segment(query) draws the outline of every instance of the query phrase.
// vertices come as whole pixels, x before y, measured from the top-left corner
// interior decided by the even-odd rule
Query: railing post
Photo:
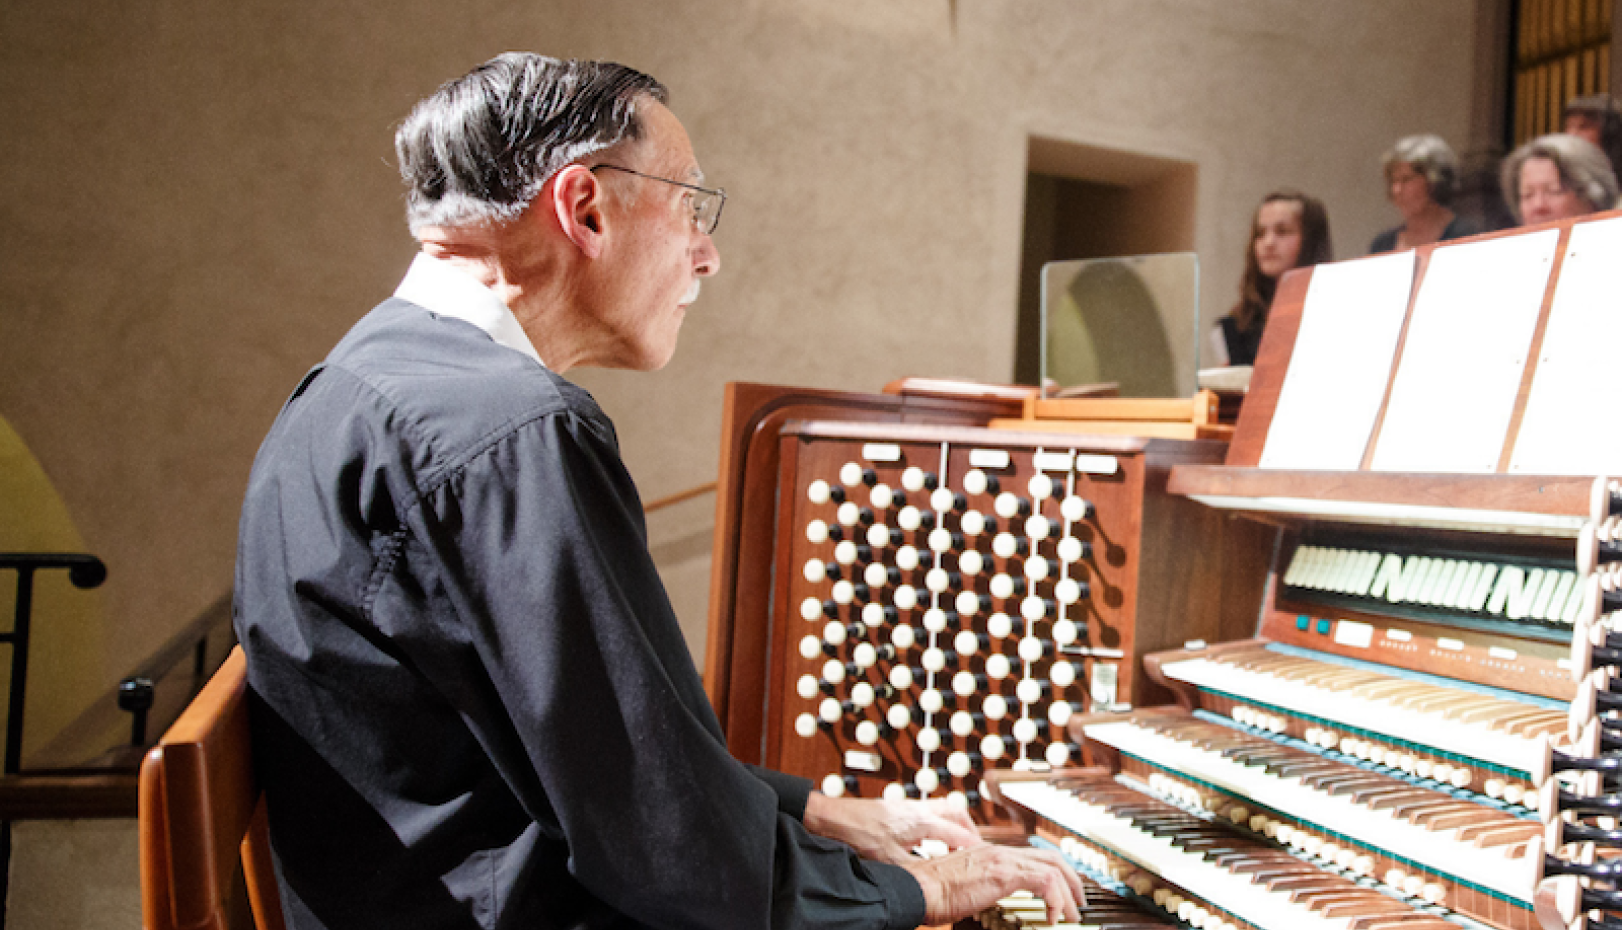
[[[17,585],[16,604],[12,631],[8,634],[0,636],[0,640],[9,641],[12,646],[8,710],[3,770],[5,775],[14,775],[19,771],[22,746],[27,658],[31,612],[34,566],[15,566],[17,570]]]
[[[30,631],[34,573],[41,569],[68,569],[70,582],[77,588],[87,589],[97,587],[106,579],[106,567],[97,557],[84,554],[23,553],[0,553],[0,569],[11,569],[17,571],[17,591],[13,624],[10,633],[0,633],[0,641],[12,645],[10,684],[3,771],[7,776],[19,773],[23,736],[28,644]]]

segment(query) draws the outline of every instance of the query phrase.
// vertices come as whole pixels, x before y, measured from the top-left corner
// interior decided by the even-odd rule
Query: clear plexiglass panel
[[[1042,380],[1047,395],[1064,388],[1086,385],[1116,384],[1122,397],[1191,397],[1199,362],[1198,257],[1190,252],[1051,262],[1042,270]]]

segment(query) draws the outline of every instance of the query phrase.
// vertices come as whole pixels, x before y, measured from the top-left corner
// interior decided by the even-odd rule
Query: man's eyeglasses
[[[589,168],[593,172],[602,169],[618,171],[687,189],[693,192],[692,198],[693,220],[696,228],[707,235],[713,234],[718,224],[727,197],[723,189],[712,189],[643,173],[635,170],[615,165],[599,164]]]

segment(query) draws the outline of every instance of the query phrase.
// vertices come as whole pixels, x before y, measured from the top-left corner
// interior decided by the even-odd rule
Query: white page
[[[1608,395],[1618,345],[1622,343],[1622,218],[1574,225],[1561,271],[1525,414],[1511,459],[1510,473],[1562,475],[1614,474],[1622,470],[1622,432],[1607,421],[1597,421],[1592,414]]]
[[[1357,471],[1385,393],[1412,286],[1415,260],[1413,251],[1316,266],[1304,303],[1300,327],[1259,464],[1263,468]]]
[[[1551,230],[1436,249],[1417,298],[1373,461],[1375,471],[1447,473],[1493,473],[1503,446],[1553,262],[1560,231]]]

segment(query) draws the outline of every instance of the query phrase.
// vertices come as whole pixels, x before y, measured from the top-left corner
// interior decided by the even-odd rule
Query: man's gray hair
[[[417,104],[398,129],[394,140],[401,174],[407,185],[407,219],[414,234],[423,227],[505,223],[518,217],[557,171],[580,158],[643,135],[636,105],[645,98],[664,103],[668,96],[664,86],[648,75],[615,63],[554,59],[531,53],[504,53],[448,83]]]
[[[1385,154],[1382,161],[1383,170],[1388,182],[1393,165],[1404,162],[1426,179],[1431,201],[1447,207],[1456,192],[1458,160],[1452,148],[1439,136],[1432,134],[1419,134],[1401,138]]]
[[[1544,158],[1553,163],[1559,172],[1562,187],[1575,193],[1588,203],[1591,211],[1609,210],[1616,206],[1619,197],[1618,182],[1607,157],[1601,149],[1584,139],[1573,135],[1558,133],[1541,136],[1517,148],[1505,159],[1501,171],[1501,183],[1506,202],[1518,221],[1523,220],[1519,205],[1519,178],[1524,163],[1530,158]]]

